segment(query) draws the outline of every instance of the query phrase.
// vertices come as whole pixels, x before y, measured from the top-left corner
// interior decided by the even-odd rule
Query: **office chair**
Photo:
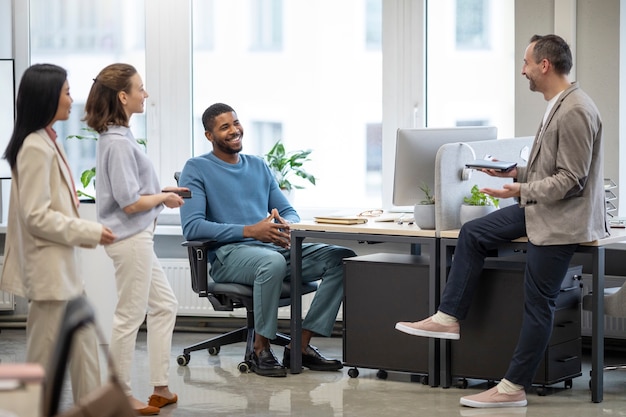
[[[254,345],[254,328],[253,287],[236,283],[218,283],[212,280],[208,272],[207,257],[207,252],[217,244],[215,240],[204,240],[200,241],[186,241],[181,244],[187,247],[191,273],[191,283],[192,289],[200,297],[207,297],[215,311],[232,311],[237,308],[246,308],[246,325],[238,329],[189,346],[183,349],[183,354],[177,357],[177,364],[184,367],[190,362],[190,352],[206,349],[211,356],[219,354],[221,346],[242,342],[246,342],[246,348],[243,361],[239,363],[238,368],[243,374],[252,368],[248,359],[253,351]],[[283,282],[279,304],[280,308],[291,304],[290,282]],[[280,346],[287,346],[290,342],[290,337],[277,332],[276,338],[270,342]],[[317,288],[317,282],[302,283],[302,295],[314,292]],[[174,176],[178,184],[180,173],[176,172]]]
[[[132,408],[125,393],[118,382],[111,357],[107,350],[107,360],[109,372],[109,382],[90,393],[71,409],[58,415],[59,405],[68,359],[70,357],[73,338],[78,331],[88,325],[95,325],[95,314],[93,308],[84,296],[80,296],[68,301],[60,328],[56,344],[46,373],[43,397],[43,417],[50,417],[56,416],[71,417],[89,415],[107,416],[126,417],[135,416],[135,412]],[[104,343],[105,338],[96,326],[100,343]]]
[[[620,287],[610,287],[604,289],[604,313],[606,316],[626,318],[626,282]],[[583,310],[592,311],[592,292],[583,297],[582,304]],[[605,371],[620,370],[626,370],[626,364],[620,364],[618,365],[605,365],[603,369]]]

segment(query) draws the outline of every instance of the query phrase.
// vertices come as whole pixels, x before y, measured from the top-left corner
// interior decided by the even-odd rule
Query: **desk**
[[[603,378],[604,356],[604,296],[605,264],[605,246],[626,240],[626,229],[611,229],[611,236],[596,241],[583,243],[579,245],[577,252],[586,253],[592,257],[592,274],[593,280],[592,291],[593,297],[592,320],[592,347],[591,380],[592,402],[597,403],[603,402]],[[452,254],[458,238],[459,230],[440,231],[441,255],[440,259],[441,289],[446,284],[448,270],[452,259]],[[525,237],[511,242],[511,247],[522,247],[528,242]],[[444,364],[442,371],[443,385],[450,383]],[[445,359],[447,343],[442,343],[442,354]]]
[[[430,284],[429,302],[433,310],[438,303],[439,289],[438,256],[439,248],[435,230],[421,230],[418,226],[391,222],[376,222],[371,220],[364,224],[350,225],[324,224],[309,221],[291,225],[291,277],[293,283],[301,283],[302,269],[302,243],[305,238],[313,238],[321,240],[334,239],[373,242],[390,242],[411,244],[415,254],[416,245],[420,245],[421,253],[430,257],[429,270],[429,280]],[[301,357],[299,353],[301,349],[302,313],[300,285],[291,285],[291,344],[290,373],[298,373],[302,371]],[[430,383],[433,387],[439,384],[438,361],[432,361],[429,365]],[[429,344],[429,351],[436,355],[438,348],[438,340],[432,338]]]

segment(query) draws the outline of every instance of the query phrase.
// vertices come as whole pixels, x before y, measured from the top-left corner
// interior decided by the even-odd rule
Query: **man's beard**
[[[223,152],[227,154],[237,154],[241,152],[243,147],[243,145],[240,145],[239,148],[234,149],[236,148],[229,147],[222,143],[218,143],[218,148]]]

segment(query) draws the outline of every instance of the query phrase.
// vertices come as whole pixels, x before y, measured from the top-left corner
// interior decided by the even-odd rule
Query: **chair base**
[[[254,349],[255,330],[254,329],[254,313],[248,310],[247,315],[246,326],[195,344],[187,347],[183,349],[183,354],[177,357],[177,363],[182,366],[186,366],[190,360],[190,353],[201,350],[207,349],[210,355],[215,355],[219,354],[221,347],[232,344],[242,342],[246,342],[246,348],[243,361],[238,368],[241,370],[246,370],[246,366],[241,367],[245,363],[249,370],[249,358]],[[270,341],[273,345],[286,346],[290,343],[290,337],[281,333],[277,333],[276,338]]]

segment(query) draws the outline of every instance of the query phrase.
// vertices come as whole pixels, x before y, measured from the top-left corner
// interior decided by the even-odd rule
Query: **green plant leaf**
[[[313,150],[300,150],[287,153],[281,140],[278,140],[264,156],[266,162],[274,174],[280,188],[287,191],[294,189],[303,189],[304,187],[300,185],[292,183],[290,179],[293,175],[305,180],[314,185],[316,184],[316,177],[304,170],[303,166],[306,162],[310,161],[309,156]]]
[[[423,192],[425,196],[424,200],[420,201],[420,204],[424,205],[428,205],[435,204],[435,199],[433,194],[432,196],[432,191],[428,185],[428,184],[422,182],[419,188]]]
[[[470,192],[470,196],[466,196],[463,200],[465,204],[479,206],[492,205],[497,208],[499,208],[499,199],[488,195],[481,192],[480,191],[477,185],[474,185]]]
[[[93,167],[82,172],[80,180],[84,188],[88,187],[93,179],[94,179],[96,174],[95,170],[96,171],[95,167]]]
[[[77,193],[78,197],[85,197],[92,200],[95,200],[95,197],[80,190],[77,190]]]

